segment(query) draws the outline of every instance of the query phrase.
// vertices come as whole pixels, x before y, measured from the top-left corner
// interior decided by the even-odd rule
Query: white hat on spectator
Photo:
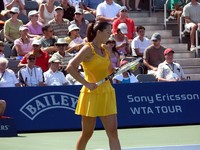
[[[65,38],[58,38],[57,43],[56,41],[55,45],[68,45],[68,43],[67,43]]]
[[[59,59],[55,57],[51,57],[48,62],[51,63],[61,63],[61,59],[60,61]]]
[[[76,8],[74,15],[75,14],[83,14],[83,9],[79,8]]]
[[[32,45],[41,45],[41,40],[35,39],[34,41],[33,39]]]
[[[122,33],[123,34],[127,34],[128,33],[127,28],[127,27],[126,23],[120,23],[117,28],[118,30],[119,28]]]
[[[58,6],[57,7],[56,6],[54,10],[56,11],[57,10],[63,10],[63,7],[59,6]]]
[[[39,12],[35,10],[32,10],[28,13],[28,17],[30,17],[30,16],[38,14]]]
[[[11,12],[20,14],[18,13],[20,12],[18,7],[12,7],[10,11]]]
[[[74,30],[80,30],[80,28],[75,24],[71,24],[68,28],[68,32],[70,32]]]
[[[19,31],[29,30],[28,29],[28,27],[24,25],[23,25],[19,27]]]

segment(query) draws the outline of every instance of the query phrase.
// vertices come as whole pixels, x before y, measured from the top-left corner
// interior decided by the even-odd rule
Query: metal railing
[[[168,22],[167,13],[167,7],[169,0],[166,0],[165,4],[164,5],[164,28],[167,29],[167,20]]]

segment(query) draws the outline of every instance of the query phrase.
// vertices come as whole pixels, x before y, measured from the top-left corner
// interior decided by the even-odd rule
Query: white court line
[[[200,150],[200,145],[196,144],[192,144],[190,145],[181,145],[165,146],[158,146],[154,147],[156,146],[150,147],[146,147],[148,146],[142,147],[138,147],[126,148],[122,148],[122,150]],[[110,150],[108,149],[94,149],[97,150]]]

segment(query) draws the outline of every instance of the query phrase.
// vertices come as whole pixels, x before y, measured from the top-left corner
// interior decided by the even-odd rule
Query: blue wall
[[[116,90],[118,110],[118,127],[154,126],[170,125],[191,124],[195,124],[200,123],[200,81],[187,81],[183,82],[159,83],[145,83],[125,84],[113,85]],[[5,115],[13,117],[17,126],[17,130],[21,132],[36,131],[41,131],[72,130],[81,130],[81,120],[80,116],[75,115],[74,112],[81,86],[62,86],[60,87],[26,87],[22,88],[18,87],[14,88],[0,88],[0,99],[5,99],[7,102],[7,107]],[[96,128],[102,128],[102,125],[98,119]]]

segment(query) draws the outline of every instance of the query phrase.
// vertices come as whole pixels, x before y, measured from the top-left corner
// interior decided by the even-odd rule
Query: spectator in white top
[[[43,83],[43,72],[41,68],[35,65],[36,61],[36,56],[33,52],[29,52],[26,56],[27,60],[27,64],[24,67],[20,69],[18,73],[19,81],[21,86],[41,86],[45,85]]]
[[[50,86],[55,86],[68,85],[68,83],[63,73],[64,72],[59,71],[59,66],[61,62],[60,60],[55,57],[51,57],[49,60],[50,66],[49,70],[45,72],[44,71],[44,75],[45,85]]]
[[[185,76],[182,68],[180,65],[180,64],[173,62],[174,60],[174,51],[170,48],[166,48],[164,52],[165,60],[163,63],[159,64],[157,74],[158,81],[168,82],[172,81],[176,81],[185,80]]]
[[[6,68],[8,67],[8,60],[6,58],[0,57],[0,87],[12,87],[19,86],[19,83],[14,72],[10,69]]]
[[[133,39],[131,43],[132,55],[132,56],[143,57],[144,50],[149,46],[151,45],[151,41],[146,37],[145,36],[145,27],[141,26],[138,26],[136,29],[138,36]]]
[[[200,2],[199,4],[197,0],[191,0],[191,2],[184,6],[183,11],[183,15],[185,18],[185,23],[186,21],[185,27],[186,31],[190,32],[190,39],[191,45],[190,49],[191,51],[195,50],[195,33],[199,25],[200,28]]]
[[[97,6],[96,15],[98,21],[102,21],[111,23],[111,25],[116,18],[117,20],[118,15],[119,17],[119,12],[121,8],[121,6],[113,1],[114,0],[105,0],[105,1],[101,3]]]

